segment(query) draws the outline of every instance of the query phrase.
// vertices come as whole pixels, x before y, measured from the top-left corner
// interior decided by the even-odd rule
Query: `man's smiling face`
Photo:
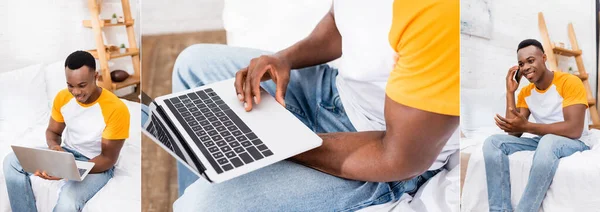
[[[531,45],[521,49],[517,51],[518,60],[518,64],[521,75],[527,78],[529,82],[534,83],[538,82],[542,77],[545,73],[546,69],[545,64],[546,59],[546,55],[539,49],[535,46]]]

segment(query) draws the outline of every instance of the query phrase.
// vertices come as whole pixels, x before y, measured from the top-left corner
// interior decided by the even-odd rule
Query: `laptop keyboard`
[[[78,169],[80,176],[84,176],[83,175],[86,171],[86,169],[84,169],[78,168]]]
[[[224,102],[211,88],[187,94],[165,100],[166,104],[191,137],[217,173],[231,170],[264,158],[273,155],[272,151],[255,135],[252,131]]]

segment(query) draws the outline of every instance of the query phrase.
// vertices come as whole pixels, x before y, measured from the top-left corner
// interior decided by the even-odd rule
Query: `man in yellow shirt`
[[[440,0],[410,1],[406,0],[368,2],[353,0],[333,1],[333,6],[308,37],[288,48],[274,54],[257,50],[214,45],[195,45],[184,50],[177,59],[173,75],[173,91],[179,91],[230,78],[235,76],[235,88],[241,104],[250,112],[254,104],[261,104],[260,87],[265,89],[323,139],[323,146],[220,184],[213,184],[200,180],[189,186],[182,197],[174,204],[175,211],[269,211],[276,210],[299,211],[353,211],[369,206],[398,200],[403,193],[415,193],[418,187],[442,168],[450,154],[458,149],[458,141],[448,142],[459,124],[459,2]],[[324,63],[341,57],[339,70]],[[188,178],[180,171],[180,188],[187,186],[181,181]]]
[[[53,211],[81,211],[87,202],[113,177],[114,167],[125,139],[129,136],[130,115],[127,106],[115,95],[109,91],[97,86],[96,81],[98,77],[94,58],[90,53],[83,51],[76,51],[68,56],[65,62],[65,74],[68,88],[59,92],[55,98],[49,123],[46,133],[46,142],[49,149],[68,152],[73,154],[76,160],[93,162],[95,165],[83,181],[67,181],[62,188]],[[29,176],[33,174],[47,180],[62,180],[58,178],[49,176],[44,172],[29,173],[24,171],[15,155],[10,153],[4,160],[4,171],[10,203],[12,210],[22,212],[37,211],[35,200]]]
[[[578,151],[588,150],[587,141],[587,125],[585,121],[585,111],[587,107],[587,97],[583,84],[579,78],[571,74],[549,70],[545,65],[546,57],[541,43],[532,39],[522,40],[517,49],[518,65],[509,69],[506,79],[507,92],[506,117],[496,116],[496,125],[509,134],[494,135],[486,139],[483,148],[488,189],[489,211],[513,211],[511,200],[510,175],[508,156],[519,151],[535,151],[529,178],[527,185],[516,210],[520,212],[538,212],[558,166],[560,158],[568,156]],[[522,75],[531,83],[521,89],[515,105],[515,93]],[[538,136],[532,138],[520,136],[524,133],[530,133]],[[535,119],[537,123],[528,122],[530,114]]]

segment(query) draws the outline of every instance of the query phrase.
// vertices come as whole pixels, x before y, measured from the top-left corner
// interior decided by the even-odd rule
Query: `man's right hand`
[[[39,172],[41,171],[36,171],[34,174],[34,176],[37,176],[43,179],[50,180],[60,180],[63,178],[60,178],[48,175],[45,171]]]
[[[514,94],[514,93],[517,89],[520,83],[514,80],[514,76],[516,72],[519,68],[518,66],[514,66],[510,68],[506,77],[506,83],[507,93],[510,94]]]
[[[253,100],[255,104],[259,104],[261,100],[260,93],[260,82],[272,79],[276,85],[276,89],[275,98],[281,105],[285,106],[285,102],[284,99],[290,76],[291,65],[281,57],[276,54],[272,55],[263,55],[257,58],[252,59],[248,67],[242,69],[236,73],[235,86],[238,99],[244,103],[245,110],[248,111],[252,110]]]

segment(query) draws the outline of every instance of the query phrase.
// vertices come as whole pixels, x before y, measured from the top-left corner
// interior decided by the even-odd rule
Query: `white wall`
[[[569,22],[573,23],[579,45],[583,52],[583,59],[586,70],[589,74],[590,84],[595,91],[596,76],[595,31],[595,2],[591,0],[570,1],[552,0],[530,0],[526,1],[514,0],[506,0],[504,1],[492,1],[493,29],[492,38],[489,40],[477,37],[461,34],[461,88],[485,89],[491,92],[505,92],[505,77],[509,68],[517,64],[516,49],[519,42],[528,38],[533,38],[541,41],[540,33],[538,27],[538,13],[543,11],[551,41],[560,41],[569,44],[567,28]],[[559,68],[566,71],[570,65],[576,69],[574,58],[559,57]]]
[[[83,27],[82,20],[89,20],[90,16],[87,1],[81,0],[29,0],[25,1],[13,0],[1,0],[0,5],[0,72],[4,72],[34,64],[62,61],[72,52],[76,50],[82,50],[95,49],[95,39],[90,28]],[[124,43],[129,47],[125,27],[113,27],[104,29],[106,43],[118,45]],[[109,18],[114,13],[122,15],[121,0],[104,0],[101,18]],[[137,36],[136,40],[139,46],[140,23],[139,0],[130,0],[132,14],[136,22],[135,29]],[[121,68],[132,72],[131,59],[127,57],[111,61],[111,70]]]
[[[551,40],[569,43],[567,28],[569,22],[573,23],[578,43],[583,52],[584,65],[589,75],[590,84],[595,96],[596,76],[595,29],[595,0],[564,1],[556,0],[530,0],[526,1],[514,0],[507,0],[503,1],[492,1],[492,12],[493,32],[490,40],[461,34],[461,128],[465,133],[478,128],[484,128],[497,129],[493,120],[494,113],[504,114],[506,89],[505,80],[508,69],[517,64],[516,49],[520,41],[530,38],[541,40],[538,24],[538,12],[543,12]],[[574,58],[559,57],[559,68],[565,71],[571,66],[576,67]],[[526,79],[522,79],[521,87],[529,83]]]
[[[142,22],[143,20],[142,30],[144,35],[168,34],[173,33],[194,32],[208,30],[223,29],[222,13],[224,5],[224,0],[174,0],[170,1],[156,0],[144,0],[142,4]]]

